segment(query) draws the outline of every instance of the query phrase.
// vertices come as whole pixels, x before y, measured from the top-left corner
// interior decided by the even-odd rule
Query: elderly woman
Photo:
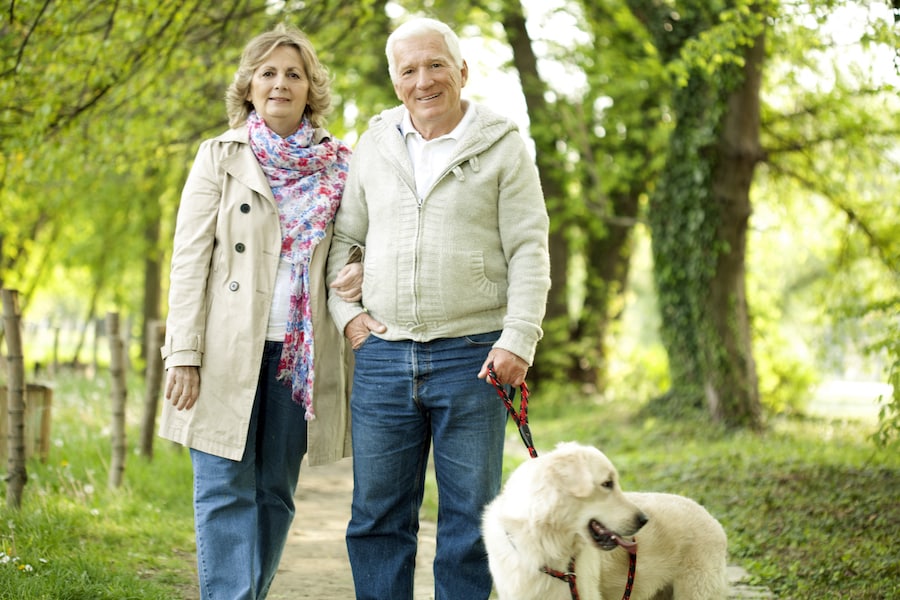
[[[166,341],[162,353],[167,371],[166,393],[160,435],[189,447],[194,471],[194,508],[201,598],[264,599],[273,580],[294,513],[293,498],[304,453],[312,465],[349,457],[347,364],[342,337],[327,312],[324,274],[335,212],[340,204],[350,156],[348,147],[321,128],[330,107],[329,79],[309,40],[298,30],[280,26],[249,41],[225,98],[231,129],[201,144],[185,186],[177,217],[171,271]],[[346,266],[335,286],[339,296],[354,298],[359,293],[361,268]]]

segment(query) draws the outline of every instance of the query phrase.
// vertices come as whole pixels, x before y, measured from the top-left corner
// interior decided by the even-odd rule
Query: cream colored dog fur
[[[621,490],[617,471],[609,459],[598,449],[574,443],[563,443],[551,452],[526,461],[511,474],[499,496],[486,508],[483,520],[483,534],[495,587],[501,600],[572,600],[568,584],[541,571],[544,566],[564,573],[573,556],[580,600],[620,600],[625,589],[629,558],[627,550],[633,535],[637,545],[636,575],[631,600],[689,599],[694,600],[723,600],[727,594],[726,560],[727,542],[723,528],[701,505],[683,496],[657,493],[626,493]]]

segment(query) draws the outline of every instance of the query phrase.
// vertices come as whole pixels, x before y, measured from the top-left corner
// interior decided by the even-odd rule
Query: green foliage
[[[807,364],[819,363],[819,377],[853,377],[855,369],[847,367],[865,357],[871,366],[857,374],[874,380],[882,377],[894,384],[894,398],[883,398],[882,426],[876,439],[885,444],[896,437],[896,386],[898,294],[900,290],[900,223],[896,218],[900,166],[897,149],[900,115],[895,82],[884,67],[894,56],[900,34],[879,2],[865,7],[833,2],[786,7],[769,33],[774,51],[767,72],[762,138],[769,157],[756,185],[754,238],[750,251],[757,256],[750,271],[757,305],[776,289],[783,295],[766,328],[771,334],[777,326],[790,337],[789,343]],[[857,36],[875,59],[867,60],[834,47],[848,47],[849,35]],[[801,230],[801,244],[783,237],[784,230]],[[796,327],[806,323],[806,334]],[[761,260],[767,249],[769,259]]]
[[[805,413],[807,406],[807,394],[819,382],[819,378],[809,362],[796,355],[791,340],[783,337],[775,330],[770,337],[755,337],[755,348],[758,356],[757,367],[761,401],[768,414],[773,415],[793,414],[797,415]]]
[[[693,79],[686,88],[677,94],[675,101],[678,124],[672,136],[668,162],[650,206],[649,221],[653,233],[654,271],[662,319],[662,337],[670,354],[673,371],[673,382],[689,404],[701,405],[702,389],[688,387],[703,380],[704,364],[710,332],[705,321],[705,300],[717,265],[719,216],[715,211],[716,206],[709,196],[712,183],[712,164],[698,158],[709,155],[716,142],[713,130],[703,123],[715,122],[715,118],[705,113],[708,107],[697,100],[708,95],[707,85]]]
[[[896,60],[897,30],[885,3],[825,0],[802,3],[741,0],[706,2],[565,0],[548,13],[577,29],[577,34],[561,38],[529,17],[529,33],[540,64],[547,114],[531,115],[531,135],[546,160],[543,175],[560,182],[560,196],[548,199],[554,231],[566,231],[571,272],[569,315],[547,324],[538,363],[565,379],[580,370],[598,382],[650,370],[650,379],[633,381],[640,396],[696,371],[708,333],[698,302],[721,247],[712,235],[718,215],[710,208],[708,155],[714,152],[716,104],[745,63],[741,50],[765,27],[767,48],[762,112],[763,163],[754,175],[754,213],[749,250],[786,238],[778,253],[754,255],[748,263],[748,295],[762,402],[775,413],[799,411],[796,391],[834,373],[847,345],[877,348],[870,360],[881,362],[892,345],[871,335],[871,330],[893,331],[889,312],[858,310],[896,296],[900,235],[897,218],[899,110],[895,82],[851,54],[856,45],[844,31],[859,31],[860,45],[889,61]],[[334,77],[335,109],[329,127],[352,143],[374,113],[395,102],[382,52],[388,31],[408,14],[432,14],[504,51],[509,45],[499,18],[520,5],[514,0],[467,2],[272,2],[230,0],[216,3],[52,2],[12,4],[0,14],[0,284],[21,289],[26,316],[85,321],[112,308],[130,316],[140,311],[147,258],[165,265],[181,184],[199,140],[226,127],[222,97],[245,41],[283,19],[307,31]],[[666,347],[677,350],[662,360],[657,349],[628,352],[614,332],[628,289],[618,277],[629,276],[632,228],[649,220],[657,233],[662,320],[649,311],[629,331],[643,335],[661,322]],[[758,236],[757,215],[774,213],[779,217]],[[658,290],[649,285],[639,292],[653,297]],[[624,241],[613,238],[622,229],[629,231]],[[864,27],[843,27],[862,18]]]
[[[164,264],[182,182],[199,141],[227,127],[223,96],[237,66],[242,46],[254,35],[285,19],[307,30],[326,60],[341,56],[333,68],[341,69],[355,53],[356,38],[344,34],[355,22],[379,39],[371,5],[323,2],[271,9],[269,3],[232,0],[221,3],[97,3],[75,2],[18,3],[3,13],[0,23],[0,179],[0,284],[21,290],[23,312],[28,315],[31,302],[60,297],[58,287],[80,304],[78,315],[83,321],[113,309],[128,315],[141,314],[147,258]],[[343,116],[348,88],[338,86],[336,116]],[[379,97],[392,93],[389,85],[379,86]],[[340,118],[335,133],[346,133]]]
[[[739,0],[734,2],[704,3],[686,3],[682,9],[687,13],[679,16],[675,26],[684,30],[685,41],[679,52],[679,59],[670,64],[673,80],[681,87],[688,86],[691,78],[698,76],[715,81],[717,86],[728,92],[740,83],[740,73],[746,63],[742,50],[753,45],[764,29],[764,17],[773,11],[772,2],[753,0]],[[699,29],[690,29],[705,22]]]
[[[879,428],[873,435],[873,439],[879,447],[888,448],[895,448],[900,447],[900,321],[896,318],[900,311],[900,296],[866,312],[868,316],[877,313],[883,313],[888,324],[887,331],[868,349],[873,353],[883,351],[887,359],[887,381],[892,387],[892,393],[890,397],[880,397]]]

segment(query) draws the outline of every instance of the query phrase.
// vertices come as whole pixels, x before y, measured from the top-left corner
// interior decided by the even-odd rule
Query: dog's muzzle
[[[589,523],[589,531],[592,538],[598,547],[606,551],[610,551],[620,546],[631,554],[636,554],[637,550],[637,542],[633,540],[627,540],[622,538],[617,532],[607,529],[599,522],[592,519]]]

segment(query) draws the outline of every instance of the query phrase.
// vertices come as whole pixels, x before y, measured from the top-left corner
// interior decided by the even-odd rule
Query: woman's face
[[[299,50],[292,46],[278,46],[253,73],[247,98],[253,105],[256,111],[266,123],[269,128],[284,138],[294,133],[299,127],[307,102],[309,84]]]

